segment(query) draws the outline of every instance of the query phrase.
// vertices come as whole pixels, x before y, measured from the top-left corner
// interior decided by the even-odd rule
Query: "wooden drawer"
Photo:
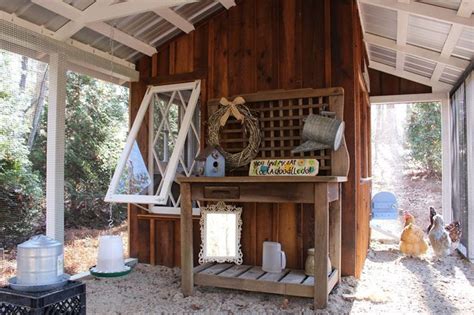
[[[204,198],[215,199],[239,199],[240,197],[240,188],[237,186],[205,186],[204,189]]]

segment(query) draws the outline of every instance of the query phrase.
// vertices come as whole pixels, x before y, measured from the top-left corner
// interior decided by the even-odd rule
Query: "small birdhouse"
[[[216,147],[208,146],[204,150],[196,159],[196,164],[197,162],[196,168],[198,176],[199,175],[213,177],[221,177],[225,176],[225,159],[223,155],[218,151]]]

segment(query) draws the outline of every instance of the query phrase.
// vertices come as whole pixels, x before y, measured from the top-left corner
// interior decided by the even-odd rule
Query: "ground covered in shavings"
[[[343,278],[342,282],[332,293],[329,298],[329,307],[325,310],[316,312],[335,314],[384,313],[409,314],[417,313],[428,314],[472,314],[474,310],[474,266],[457,254],[451,256],[442,261],[433,261],[430,253],[424,259],[418,259],[402,257],[398,250],[398,244],[386,244],[379,242],[373,242],[360,280],[350,277]],[[110,279],[89,279],[85,281],[87,285],[87,309],[89,314],[132,314],[175,313],[221,313],[225,314],[264,313],[314,313],[311,299],[239,291],[206,287],[196,287],[194,296],[184,297],[180,290],[180,269],[139,264],[130,275],[122,278]]]

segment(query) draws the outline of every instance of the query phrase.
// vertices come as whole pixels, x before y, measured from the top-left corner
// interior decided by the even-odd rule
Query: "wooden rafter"
[[[236,4],[234,0],[219,0],[219,1],[226,9],[230,9],[232,7],[236,5]]]
[[[363,3],[377,6],[397,11],[402,11],[407,12],[410,14],[419,16],[440,21],[446,23],[454,24],[458,24],[464,26],[474,28],[474,24],[473,20],[462,16],[457,15],[457,13],[452,10],[436,6],[413,1],[408,4],[399,2],[396,0],[359,0],[360,3]]]
[[[397,46],[403,47],[406,46],[408,29],[408,16],[409,16],[407,12],[399,11],[397,14],[397,41],[396,39]],[[397,70],[403,70],[404,65],[405,61],[405,54],[402,52],[397,50],[396,62],[396,66]]]
[[[111,26],[103,22],[98,22],[86,25],[83,20],[85,16],[89,16],[96,12],[104,10],[104,8],[110,8],[102,2],[93,5],[88,9],[82,11],[61,1],[41,0],[32,0],[32,2],[45,8],[55,13],[65,17],[71,20],[73,24],[68,23],[65,30],[59,33],[59,40],[63,40],[68,38],[68,35],[73,34],[85,26],[105,36],[109,37],[113,34],[116,41],[120,43],[150,56],[156,53],[156,48],[153,47],[116,28],[112,29]]]
[[[453,24],[449,32],[441,52],[441,57],[450,57],[461,35],[463,28],[461,25]],[[462,0],[459,8],[457,12],[457,15],[462,17],[469,18],[472,13],[474,5],[474,1]],[[442,63],[438,62],[433,72],[431,79],[433,81],[438,81],[442,75],[445,69],[446,65]]]
[[[87,23],[110,20],[127,16],[134,15],[158,9],[166,8],[179,5],[196,2],[198,0],[162,0],[158,1],[142,0],[135,0],[133,1],[123,2],[107,6],[102,7],[100,10],[96,10],[87,15],[83,15],[80,22]]]
[[[63,26],[58,30],[57,30],[55,34],[55,38],[59,40],[65,40],[69,38],[82,29],[85,25],[72,19],[70,21]],[[114,0],[106,0],[104,1],[97,1],[90,6],[85,10],[84,9],[83,14],[87,14],[92,11],[95,10],[101,6],[105,5],[109,5]]]
[[[374,45],[380,46],[389,49],[405,54],[410,54],[422,58],[434,61],[435,62],[440,63],[464,70],[469,64],[469,61],[459,58],[448,55],[444,55],[435,51],[408,44],[406,45],[400,45],[393,40],[380,36],[366,33],[364,40],[368,43]]]
[[[162,9],[157,9],[153,11],[155,13],[160,16],[186,33],[188,33],[194,30],[194,25],[182,17],[170,8],[160,8]]]
[[[446,66],[457,68],[463,70],[469,65],[469,61],[464,59],[452,56],[452,54],[464,28],[467,27],[474,28],[474,22],[471,18],[474,7],[474,1],[470,0],[462,0],[459,8],[457,12],[441,7],[409,0],[358,0],[359,6],[362,3],[396,11],[397,13],[397,33],[396,40],[392,40],[382,36],[366,33],[364,29],[364,39],[365,43],[379,46],[396,51],[396,63],[395,74],[392,67],[370,60],[370,66],[375,69],[386,72],[442,90],[447,88],[448,84],[443,83],[439,81]],[[443,47],[440,53],[432,50],[412,45],[407,43],[408,21],[410,15],[418,16],[451,24],[451,28]],[[425,59],[431,60],[436,64],[430,79],[424,77],[404,70],[405,58],[406,53]]]

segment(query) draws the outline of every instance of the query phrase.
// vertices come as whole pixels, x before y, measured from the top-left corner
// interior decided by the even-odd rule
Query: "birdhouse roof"
[[[221,154],[217,148],[216,146],[207,146],[196,158],[196,160],[206,160],[209,155],[215,150],[216,150]]]

